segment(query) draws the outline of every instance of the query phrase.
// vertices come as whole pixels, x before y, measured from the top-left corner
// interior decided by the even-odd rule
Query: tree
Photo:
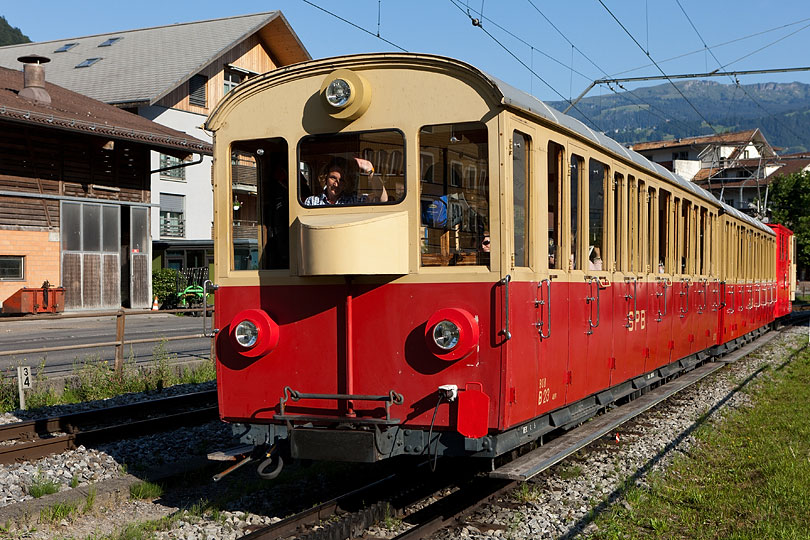
[[[773,221],[782,224],[792,230],[796,236],[797,244],[797,252],[796,257],[798,266],[806,268],[810,263],[810,171],[805,171],[783,176],[779,176],[773,185],[772,206]]]
[[[13,44],[28,43],[31,41],[28,37],[23,34],[19,28],[13,27],[9,24],[4,16],[0,16],[0,46],[13,45]]]

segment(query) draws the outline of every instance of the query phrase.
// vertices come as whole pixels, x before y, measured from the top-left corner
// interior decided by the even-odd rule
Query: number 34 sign
[[[31,379],[31,370],[30,366],[18,366],[18,375],[19,383],[21,388],[29,389],[32,388]]]
[[[26,410],[24,390],[32,388],[31,374],[31,370],[30,366],[18,366],[18,385],[20,405],[21,410]]]

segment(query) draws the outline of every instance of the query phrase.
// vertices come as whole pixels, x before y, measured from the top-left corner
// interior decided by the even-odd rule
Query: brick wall
[[[0,230],[0,255],[7,255],[24,256],[24,281],[12,281],[0,280],[0,303],[22,287],[40,287],[45,280],[49,281],[52,286],[61,286],[60,265],[60,244],[58,232],[34,231]]]

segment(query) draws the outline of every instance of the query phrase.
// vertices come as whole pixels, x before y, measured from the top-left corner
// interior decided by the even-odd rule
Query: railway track
[[[416,475],[411,471],[389,477],[341,496],[244,536],[239,540],[276,540],[291,538],[313,540],[345,540],[360,537],[369,526],[386,518],[396,516],[410,527],[393,540],[415,540],[429,537],[439,530],[466,522],[467,518],[477,510],[517,488],[522,482],[558,463],[677,393],[752,352],[779,335],[774,331],[720,358],[705,363],[669,382],[568,432],[563,433],[536,449],[509,461],[496,469],[485,473],[455,468],[451,465],[444,471],[446,463],[441,464],[438,473]],[[803,325],[810,317],[810,312],[792,317],[791,326]],[[438,492],[450,493],[429,503],[422,502]],[[787,362],[800,352],[796,350]]]
[[[215,420],[218,416],[216,391],[212,390],[136,403],[22,422],[0,425],[0,465],[36,459],[75,448],[81,445],[90,445],[149,434],[186,425],[195,425]]]

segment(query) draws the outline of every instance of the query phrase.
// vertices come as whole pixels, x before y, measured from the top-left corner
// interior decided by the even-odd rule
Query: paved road
[[[85,318],[57,318],[42,320],[33,320],[0,318],[0,351],[6,351],[115,341],[116,321],[114,316]],[[126,317],[124,340],[167,337],[202,333],[202,318],[155,313],[143,315],[131,315]],[[0,356],[0,371],[5,374],[8,367],[20,364],[37,366],[45,359],[45,372],[53,375],[70,373],[75,362],[88,359],[115,360],[115,347],[102,347],[43,353]],[[169,341],[164,343],[165,350],[177,355],[178,360],[207,359],[210,354],[210,338],[196,338],[185,340]],[[131,344],[125,346],[125,360],[132,358],[139,363],[152,362],[156,343]]]

